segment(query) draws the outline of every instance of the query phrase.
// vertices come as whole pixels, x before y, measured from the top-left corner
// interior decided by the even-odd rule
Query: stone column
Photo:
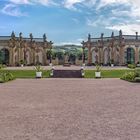
[[[99,60],[98,59],[100,65],[101,62],[101,48],[99,46],[98,48]]]
[[[12,66],[15,66],[15,60],[14,53],[14,49],[13,47],[11,51],[12,59]]]
[[[103,56],[104,58],[103,51],[103,47],[100,48],[101,58],[101,62],[103,65]]]
[[[9,52],[9,63],[12,67],[13,65],[13,49],[14,48],[10,47]]]
[[[124,47],[122,46],[120,46],[120,65],[123,65],[124,63]]]
[[[46,48],[47,47],[44,47],[43,50],[44,54],[43,52],[43,61],[44,65],[48,65],[47,64],[46,60],[47,61]]]
[[[88,64],[91,65],[92,63],[92,55],[90,43],[88,43]]]
[[[135,46],[135,61],[136,65],[138,61],[139,63],[139,51],[138,46]]]

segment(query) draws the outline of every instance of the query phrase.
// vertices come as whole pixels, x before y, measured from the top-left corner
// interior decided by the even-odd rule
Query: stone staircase
[[[54,70],[53,72],[53,76],[51,77],[56,78],[82,78],[81,70]]]

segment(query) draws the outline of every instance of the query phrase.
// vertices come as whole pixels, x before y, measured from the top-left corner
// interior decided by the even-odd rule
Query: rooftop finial
[[[29,35],[32,42],[33,39],[33,36],[31,32]]]
[[[103,39],[104,33],[101,33],[101,39]]]
[[[136,40],[138,40],[138,32],[136,32]]]
[[[122,36],[122,30],[119,31],[119,36]]]
[[[112,32],[111,36],[113,39],[114,35],[114,32]]]
[[[22,38],[22,32],[20,32],[19,35],[20,41]]]
[[[47,38],[45,32],[43,35],[43,41],[46,42]]]
[[[91,36],[89,32],[88,37],[88,41],[90,41],[91,40]]]
[[[15,38],[15,34],[14,31],[12,31],[11,36],[11,38]]]

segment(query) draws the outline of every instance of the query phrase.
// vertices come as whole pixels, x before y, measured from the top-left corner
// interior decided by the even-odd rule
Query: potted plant
[[[140,62],[137,62],[137,67],[140,67]]]
[[[20,66],[23,67],[24,65],[24,60],[20,60]]]
[[[114,61],[115,60],[111,59],[111,67],[114,67]]]
[[[42,70],[43,70],[41,66],[40,65],[36,65],[35,67],[36,73],[36,78],[42,78]]]
[[[95,77],[96,78],[101,78],[101,66],[97,64],[96,66]]]

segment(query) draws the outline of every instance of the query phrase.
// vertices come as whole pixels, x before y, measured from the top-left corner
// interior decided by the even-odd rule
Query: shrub
[[[127,67],[131,69],[135,69],[136,67],[136,65],[134,64],[128,64],[128,66]]]
[[[10,81],[15,79],[12,73],[8,72],[1,72],[0,75],[0,82],[2,82],[2,83]]]
[[[42,65],[36,65],[35,68],[36,73],[37,72],[40,72],[44,69],[40,66]]]
[[[126,72],[121,78],[121,79],[129,81],[135,81],[136,73],[137,72]]]
[[[97,64],[96,67],[96,72],[100,72],[101,70],[101,66]]]
[[[6,65],[0,64],[0,70],[6,67]]]
[[[135,69],[136,75],[136,77],[140,77],[140,69]]]

